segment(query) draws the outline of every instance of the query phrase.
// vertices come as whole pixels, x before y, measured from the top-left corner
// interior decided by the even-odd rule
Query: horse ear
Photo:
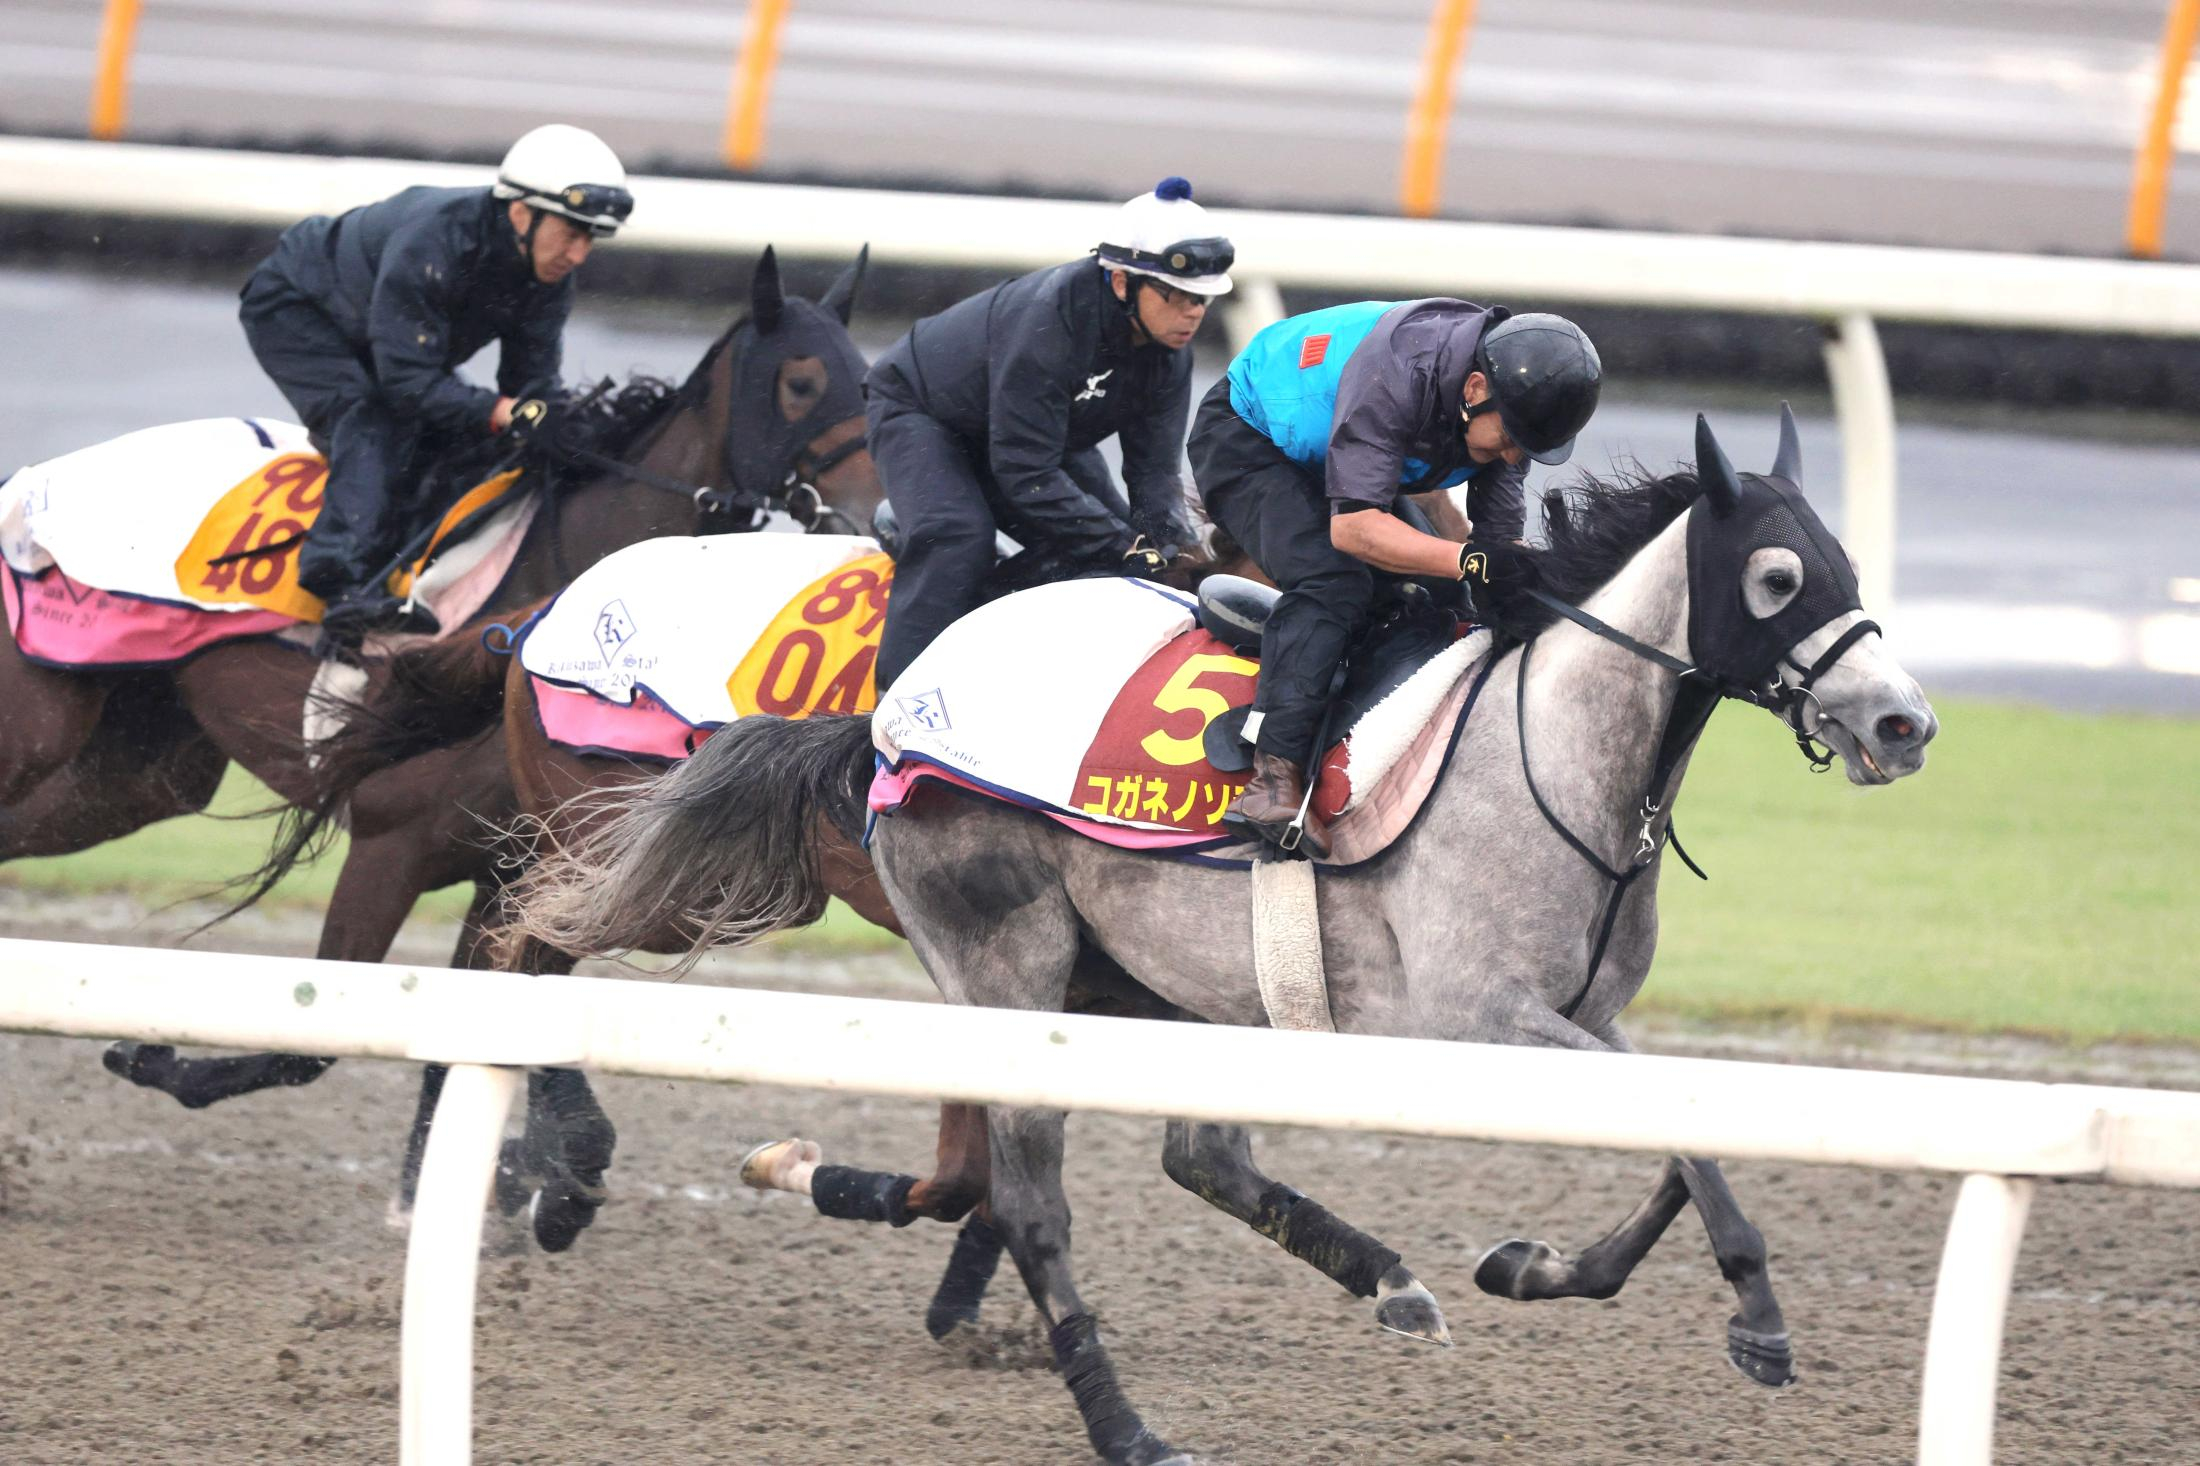
[[[840,319],[844,326],[850,324],[856,298],[867,270],[868,243],[862,246],[854,263],[837,277],[821,299],[820,305],[832,311]]]
[[[752,319],[759,333],[769,334],[777,328],[783,315],[784,297],[774,248],[767,245],[757,264],[752,280]]]
[[[1706,495],[1710,498],[1715,513],[1722,517],[1731,513],[1740,506],[1741,494],[1739,482],[1732,465],[1714,437],[1705,417],[1699,413],[1696,426],[1697,474]]]
[[[1801,484],[1801,453],[1797,426],[1789,404],[1783,400],[1781,409],[1779,446],[1771,472],[1772,476],[1785,479],[1799,488]]]

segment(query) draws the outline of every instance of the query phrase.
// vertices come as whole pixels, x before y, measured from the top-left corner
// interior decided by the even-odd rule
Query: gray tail
[[[712,945],[737,945],[818,919],[828,901],[819,848],[825,820],[851,839],[861,837],[872,764],[869,715],[817,716],[797,722],[758,714],[725,726],[683,762],[653,781],[584,795],[560,809],[555,825],[572,831],[507,890],[510,924],[500,938],[510,952],[529,938],[576,956],[605,956],[634,950],[681,951],[683,970]]]

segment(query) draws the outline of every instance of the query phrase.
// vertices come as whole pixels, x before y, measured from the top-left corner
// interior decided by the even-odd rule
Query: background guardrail
[[[1896,493],[1893,404],[1875,320],[2200,338],[2200,266],[1925,249],[1246,210],[1214,210],[1242,260],[1229,323],[1237,341],[1283,314],[1281,287],[1651,306],[1801,316],[1818,320],[1844,451],[1844,542],[1860,564],[1865,603],[1884,622],[1892,610]],[[844,258],[867,241],[879,260],[1023,270],[1073,257],[1097,240],[1111,214],[1107,204],[670,178],[637,178],[638,209],[618,248],[747,255],[772,242],[788,254]],[[410,184],[487,184],[492,170],[474,166],[15,138],[0,140],[0,208],[278,225],[374,200]]]
[[[1989,1462],[2003,1315],[2036,1176],[2200,1189],[2200,1094],[1252,1030],[647,983],[13,940],[0,942],[0,1029],[42,1034],[252,1048],[452,1064],[431,1133],[409,1244],[401,1329],[403,1462],[438,1466],[470,1459],[473,1308],[481,1224],[519,1065],[577,1065],[601,1072],[1150,1115],[1940,1171],[1964,1175],[1942,1259],[1925,1358],[1919,1460],[1929,1466]]]

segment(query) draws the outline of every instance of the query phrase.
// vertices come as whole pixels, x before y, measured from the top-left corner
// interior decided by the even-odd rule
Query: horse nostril
[[[1900,715],[1887,715],[1877,722],[1877,732],[1883,743],[1896,744],[1910,741],[1916,736],[1917,727],[1910,718]]]

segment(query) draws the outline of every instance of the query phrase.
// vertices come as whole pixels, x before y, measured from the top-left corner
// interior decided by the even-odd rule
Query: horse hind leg
[[[1270,1180],[1253,1163],[1248,1132],[1242,1126],[1169,1121],[1162,1164],[1170,1178],[1208,1203],[1243,1222],[1293,1255],[1315,1267],[1358,1297],[1376,1299],[1377,1324],[1392,1332],[1448,1347],[1453,1342],[1436,1299],[1392,1250],[1288,1185]]]

